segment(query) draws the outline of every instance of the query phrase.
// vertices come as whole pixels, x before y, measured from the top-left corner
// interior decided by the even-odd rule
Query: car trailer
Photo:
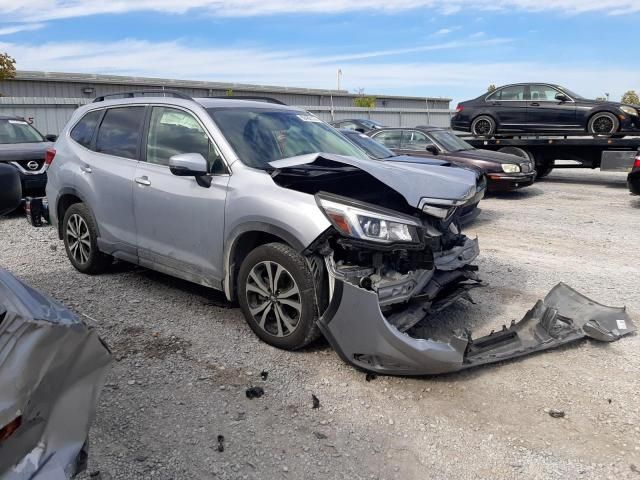
[[[455,133],[476,148],[496,151],[513,154],[526,158],[535,163],[538,174],[538,178],[547,176],[554,168],[599,168],[603,171],[610,171],[629,172],[633,166],[635,156],[640,149],[640,137],[616,138],[595,137],[591,134],[574,133],[565,135],[544,134],[508,135],[495,135],[490,138],[478,137],[468,134],[457,132]],[[557,163],[568,159],[574,163]]]

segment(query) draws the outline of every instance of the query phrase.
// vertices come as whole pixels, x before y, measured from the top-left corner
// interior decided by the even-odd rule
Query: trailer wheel
[[[587,127],[588,133],[592,133],[594,137],[610,137],[616,132],[617,132],[620,126],[618,118],[613,114],[609,112],[600,112],[595,114],[589,119]]]
[[[537,166],[537,177],[535,178],[542,178],[547,176],[552,172],[554,165],[553,163],[545,163]]]
[[[487,115],[481,115],[473,120],[471,127],[471,133],[476,136],[484,136],[489,137],[496,133],[496,124],[495,120],[491,117]]]

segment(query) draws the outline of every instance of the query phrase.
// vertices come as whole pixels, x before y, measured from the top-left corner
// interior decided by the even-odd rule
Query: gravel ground
[[[584,342],[512,362],[439,377],[365,379],[365,375],[344,364],[325,342],[297,353],[281,351],[258,341],[245,323],[238,308],[228,305],[219,293],[140,268],[119,264],[107,275],[88,277],[73,270],[52,228],[30,228],[21,216],[0,219],[0,265],[85,316],[113,348],[115,360],[91,432],[90,468],[84,478],[121,479],[341,479],[606,478],[640,478],[640,335],[631,336],[611,344]],[[636,322],[640,321],[639,270],[640,198],[628,196],[623,175],[570,169],[557,172],[526,190],[483,200],[483,213],[467,233],[481,238],[480,273],[489,286],[472,292],[478,304],[457,303],[433,320],[457,326],[466,321],[481,333],[520,317],[561,280],[596,300],[609,305],[627,305]],[[250,401],[244,394],[248,386],[263,386],[265,396]],[[566,411],[565,418],[551,418],[548,408]],[[224,435],[224,452],[218,452],[218,435]],[[320,400],[320,408],[312,409],[312,393]]]

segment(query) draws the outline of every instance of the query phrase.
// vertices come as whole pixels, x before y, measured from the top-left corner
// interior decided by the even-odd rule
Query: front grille
[[[15,162],[26,172],[36,172],[42,169],[44,165],[44,159],[35,159],[31,160],[20,160]]]
[[[19,169],[28,174],[31,173],[40,173],[40,171],[44,166],[44,157],[36,160],[35,158],[32,160],[17,160],[12,164],[16,165]]]

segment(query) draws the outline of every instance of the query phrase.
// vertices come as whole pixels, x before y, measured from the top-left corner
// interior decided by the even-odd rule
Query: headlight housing
[[[386,244],[401,243],[410,243],[415,244],[420,243],[419,231],[421,224],[411,217],[405,216],[370,205],[352,201],[346,198],[328,194],[317,194],[316,200],[320,208],[334,227],[343,235],[360,240]]]
[[[624,106],[620,106],[620,110],[629,115],[634,116],[639,116],[638,110],[630,106],[622,105]]]
[[[501,165],[503,172],[508,173],[519,173],[521,170],[519,165],[515,164],[501,164]]]

